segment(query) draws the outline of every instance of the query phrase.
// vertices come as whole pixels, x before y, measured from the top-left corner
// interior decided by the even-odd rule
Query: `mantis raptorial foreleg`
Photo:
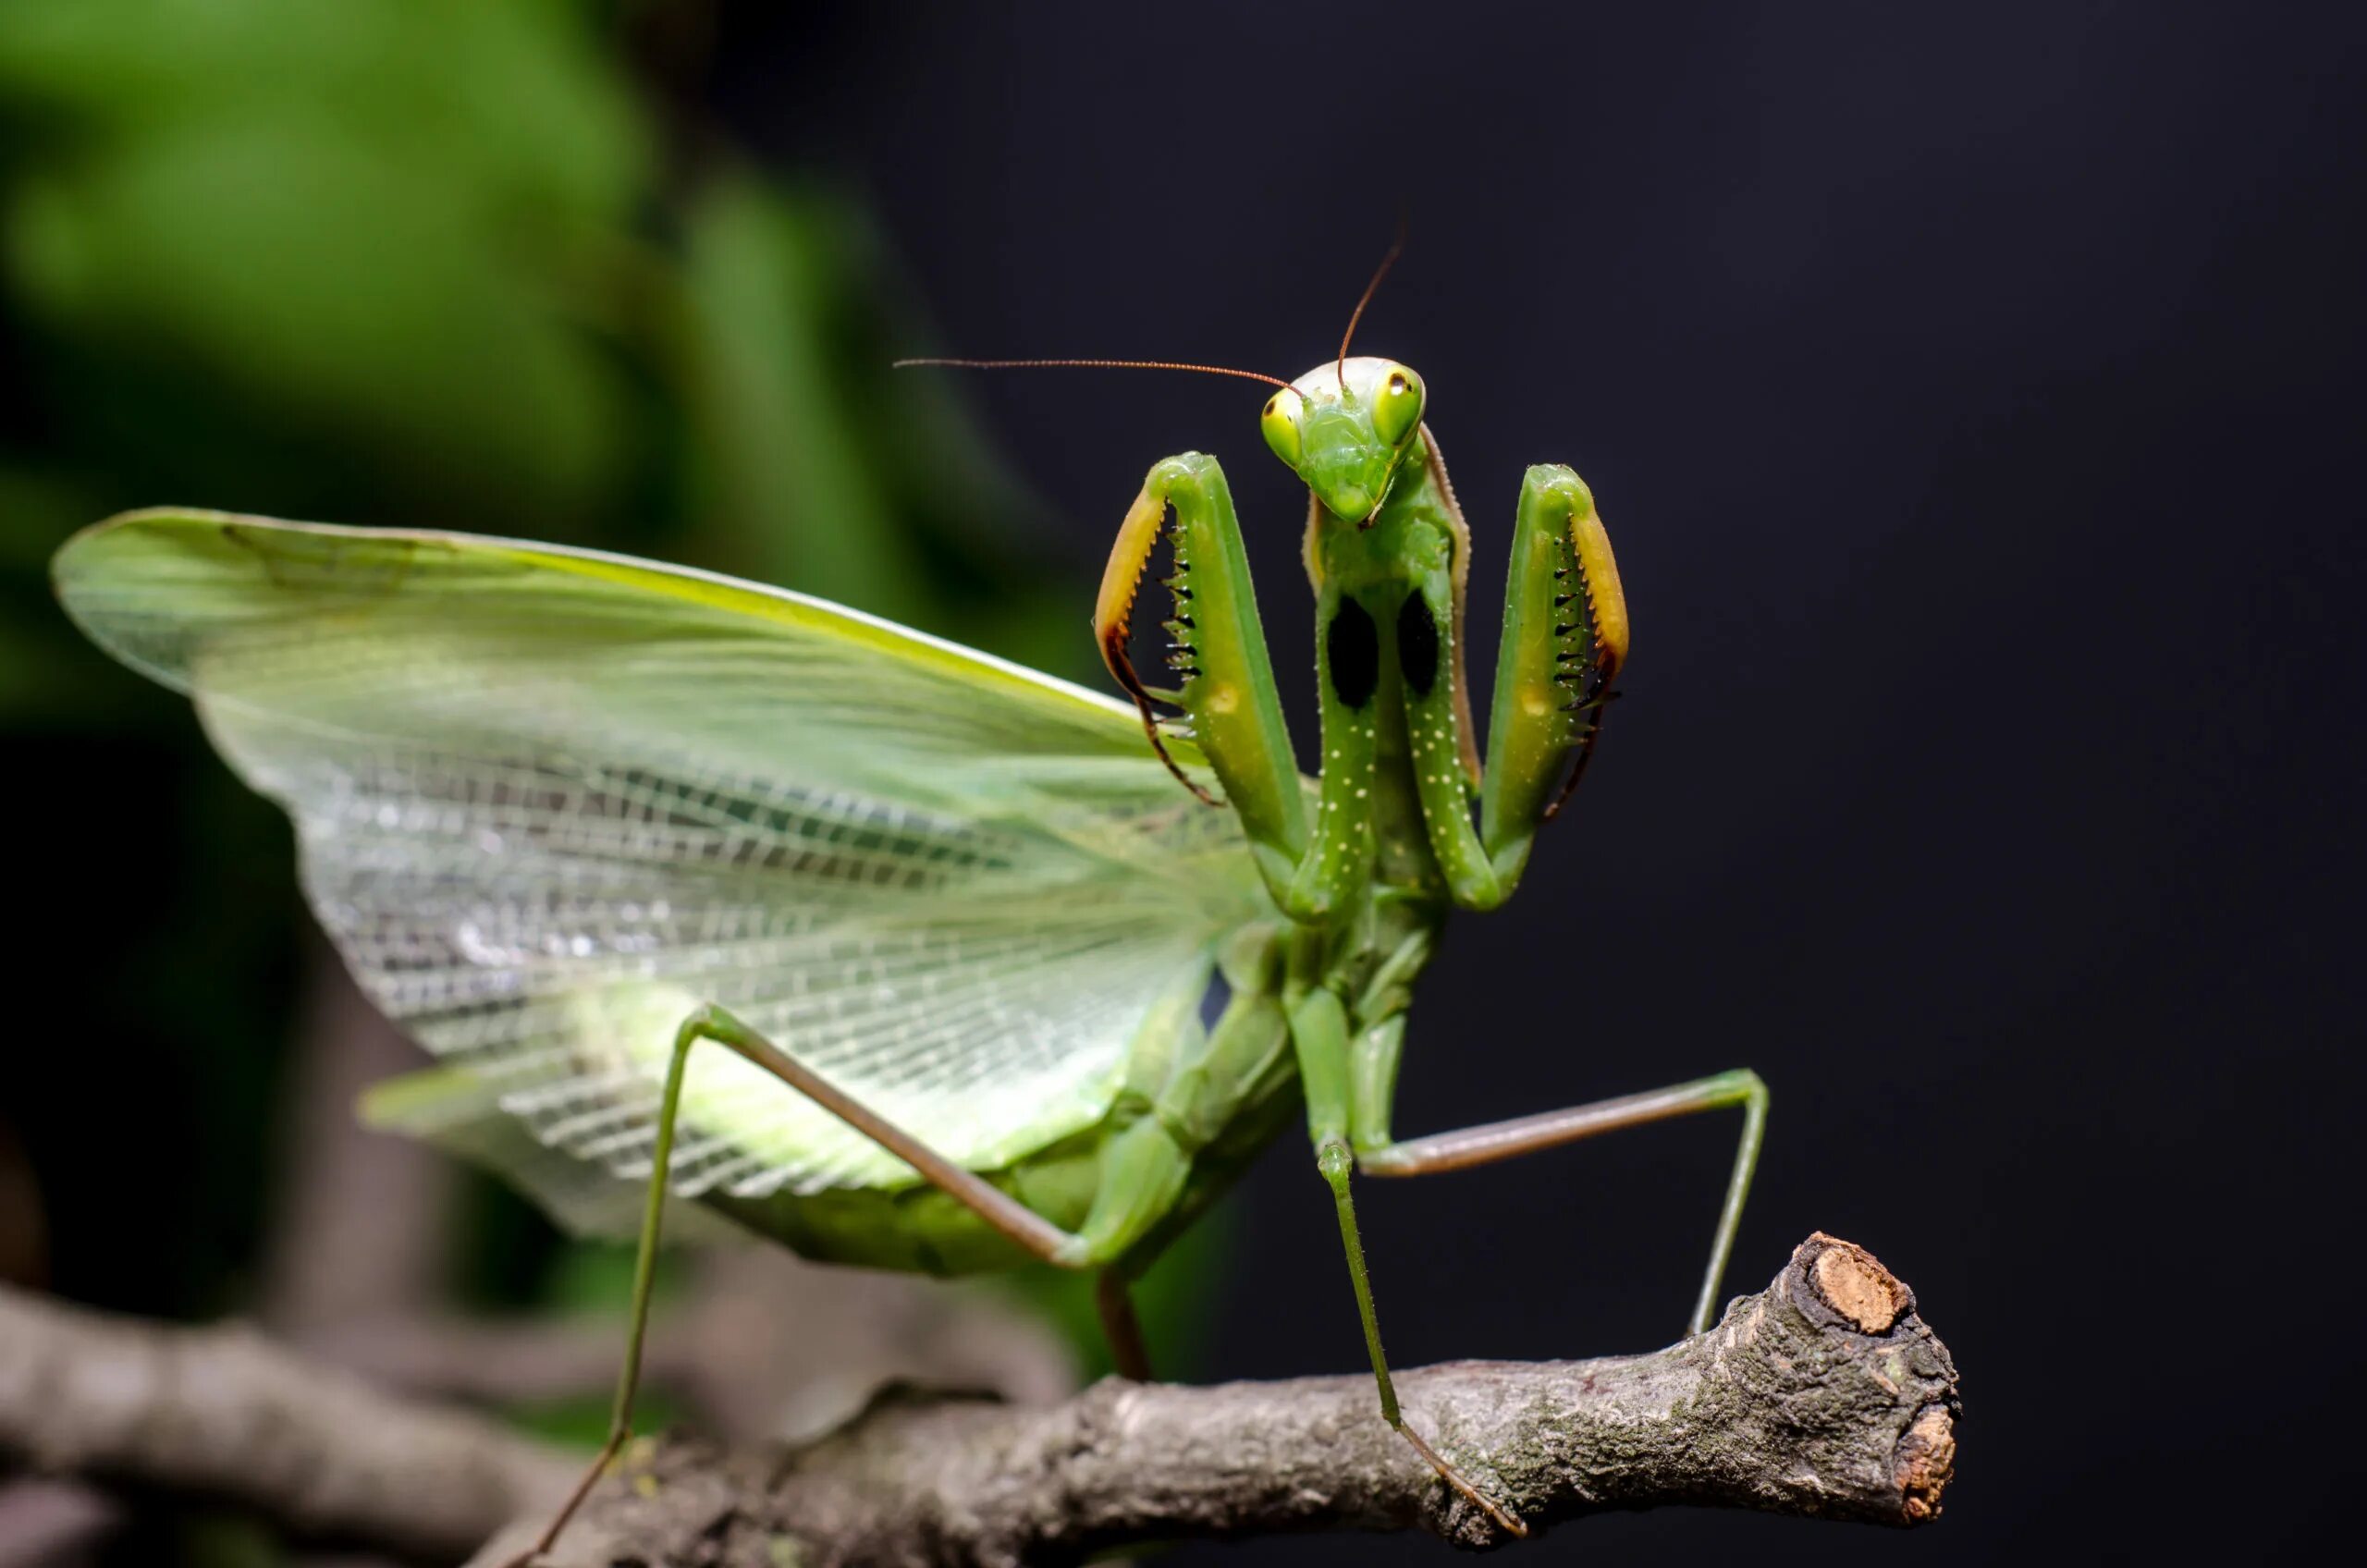
[[[1323,716],[1321,797],[1311,827],[1264,639],[1229,487],[1216,459],[1192,452],[1155,464],[1122,526],[1105,574],[1096,621],[1107,664],[1136,701],[1155,744],[1160,740],[1153,699],[1180,704],[1239,818],[1267,887],[1280,908],[1295,922],[1320,925],[1353,905],[1368,884],[1377,844],[1372,812],[1377,734],[1371,705],[1380,633],[1367,609],[1330,590],[1320,595],[1318,660]],[[1137,677],[1125,648],[1137,586],[1170,505],[1174,508],[1176,618],[1168,624],[1177,639],[1183,687],[1173,692],[1147,688]]]
[[[1627,655],[1628,615],[1614,557],[1588,487],[1566,466],[1536,465],[1524,476],[1507,577],[1504,627],[1493,692],[1479,832],[1497,881],[1499,902],[1519,879],[1538,827],[1552,816],[1576,783],[1593,747],[1612,680]]]
[[[1358,1170],[1377,1177],[1416,1176],[1461,1170],[1543,1150],[1601,1133],[1692,1113],[1738,1106],[1744,1112],[1743,1124],[1700,1292],[1687,1328],[1687,1335],[1701,1333],[1710,1324],[1760,1153],[1768,1106],[1768,1091],[1755,1072],[1738,1070],[1662,1089],[1399,1142],[1388,1139],[1387,1103],[1358,1098],[1351,1112],[1353,1146]]]
[[[699,1008],[679,1027],[673,1043],[653,1136],[650,1175],[632,1280],[627,1346],[606,1440],[581,1480],[535,1545],[507,1566],[519,1568],[548,1551],[596,1481],[631,1436],[683,1085],[691,1047],[710,1040],[772,1074],[900,1158],[1000,1234],[1041,1261],[1074,1268],[1104,1268],[1097,1299],[1122,1374],[1147,1376],[1140,1356],[1141,1339],[1122,1279],[1109,1268],[1150,1221],[1129,1222],[1133,1213],[1154,1207],[1126,1199],[1128,1194],[1182,1179],[1160,1166],[1156,1138],[1119,1136],[1106,1152],[1113,1166],[1084,1230],[1073,1233],[1053,1224],[975,1172],[957,1165],[855,1100],[721,1008]]]
[[[1215,459],[1192,453],[1155,464],[1122,527],[1105,572],[1096,621],[1106,663],[1138,704],[1154,744],[1167,757],[1153,701],[1180,705],[1241,820],[1270,893],[1294,921],[1320,924],[1348,906],[1370,875],[1377,839],[1372,809],[1380,732],[1372,706],[1380,664],[1396,665],[1414,792],[1451,901],[1476,910],[1501,905],[1520,880],[1537,828],[1553,814],[1585,766],[1628,639],[1625,606],[1607,534],[1585,483],[1565,466],[1536,465],[1524,478],[1507,579],[1505,618],[1477,827],[1471,817],[1457,621],[1460,521],[1433,447],[1424,479],[1401,504],[1412,587],[1380,616],[1332,583],[1318,582],[1318,667],[1323,725],[1320,800],[1310,827],[1273,680],[1229,486]],[[1125,649],[1141,578],[1171,505],[1174,508],[1176,691],[1146,686]]]
[[[1318,592],[1316,666],[1323,707],[1323,789],[1311,827],[1257,606],[1232,491],[1215,457],[1188,452],[1154,464],[1119,533],[1100,585],[1100,653],[1119,683],[1133,693],[1154,744],[1160,741],[1153,698],[1180,705],[1236,814],[1275,904],[1298,924],[1326,924],[1358,900],[1373,876],[1378,727],[1373,711],[1383,631],[1367,607],[1331,586]],[[1162,692],[1138,680],[1126,647],[1137,585],[1169,508],[1174,507],[1175,634],[1184,687]]]
[[[1244,828],[1261,872],[1281,900],[1307,848],[1306,813],[1229,486],[1215,458],[1187,452],[1154,464],[1120,530],[1105,571],[1096,610],[1096,630],[1107,667],[1137,704],[1153,744],[1183,778],[1165,749],[1152,700],[1173,701],[1189,714],[1194,738],[1211,764]],[[1180,692],[1147,687],[1134,669],[1126,646],[1140,583],[1171,503],[1175,509],[1172,631],[1177,646]]]
[[[1437,513],[1429,554],[1408,559],[1413,586],[1395,614],[1394,639],[1413,784],[1427,838],[1453,903],[1474,911],[1496,908],[1511,895],[1525,867],[1535,833],[1574,787],[1591,750],[1609,687],[1628,646],[1626,613],[1613,557],[1587,485],[1567,467],[1537,464],[1524,477],[1508,569],[1503,633],[1480,791],[1480,824],[1472,825],[1466,771],[1470,740],[1460,676],[1462,650],[1446,645],[1454,633],[1460,563],[1451,558],[1445,543],[1464,533],[1433,444],[1428,460],[1440,470],[1433,491],[1407,503],[1409,509]]]
[[[1423,681],[1423,663],[1405,655],[1407,639],[1433,639],[1446,619],[1453,590],[1449,569],[1441,562],[1422,572],[1399,620],[1400,656],[1407,677],[1404,699],[1417,794],[1428,837],[1453,902],[1464,909],[1492,910],[1512,894],[1527,864],[1536,831],[1574,788],[1592,749],[1611,682],[1626,653],[1628,621],[1614,558],[1587,485],[1567,467],[1537,464],[1524,477],[1508,569],[1503,629],[1480,792],[1480,822],[1475,832],[1462,778],[1457,687],[1441,677]]]

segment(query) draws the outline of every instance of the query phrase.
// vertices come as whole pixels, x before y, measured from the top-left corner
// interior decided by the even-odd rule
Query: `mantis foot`
[[[1484,1513],[1507,1533],[1516,1538],[1526,1538],[1529,1533],[1527,1526],[1516,1516],[1485,1496],[1449,1462],[1441,1456],[1408,1424],[1401,1420],[1393,1424],[1397,1429],[1442,1479],[1460,1495]]]

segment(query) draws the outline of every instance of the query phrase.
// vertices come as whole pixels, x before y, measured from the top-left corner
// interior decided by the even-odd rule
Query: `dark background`
[[[1729,1283],[1754,1289],[1817,1227],[1866,1243],[1913,1284],[1964,1373],[1961,1476],[1940,1525],[1909,1537],[1703,1513],[1598,1520],[1519,1552],[1525,1562],[1656,1557],[1993,1562],[2016,1545],[2069,1557],[2275,1556],[2348,1512],[2357,1457],[2342,1411],[2366,1358],[2349,1312],[2357,1230],[2360,574],[2365,31],[2296,9],[2226,6],[1738,7],[1203,5],[1173,9],[1037,7],[736,28],[714,98],[755,144],[854,174],[920,278],[949,352],[1203,359],[1290,376],[1326,358],[1402,207],[1411,244],[1366,319],[1362,346],[1417,365],[1476,535],[1474,669],[1491,669],[1502,546],[1522,464],[1567,460],[1591,482],[1613,534],[1637,631],[1597,766],[1510,907],[1456,922],[1411,1018],[1399,1131],[1442,1129],[1750,1064],[1772,1085],[1771,1135]],[[1388,1346],[1396,1359],[1564,1356],[1663,1342],[1682,1325],[1734,1131],[1728,1118],[1651,1130],[1424,1185],[1368,1184],[1363,1202]],[[1255,433],[1258,390],[1204,377],[1043,372],[977,381],[969,392],[1074,540],[1097,559],[1150,460],[1196,447],[1227,461],[1302,747],[1312,723],[1311,614],[1297,566],[1302,505]],[[1355,1368],[1359,1352],[1329,1210],[1303,1147],[1282,1145],[1251,1177],[1211,1371],[1247,1378]],[[1434,1562],[1435,1543],[1359,1539],[1197,1550],[1193,1562]]]
[[[2276,1557],[2349,1517],[2356,1480],[2357,990],[2361,529],[2367,24],[2311,8],[2163,6],[1585,7],[1197,4],[1187,6],[631,6],[640,78],[681,126],[672,175],[734,142],[779,179],[869,213],[879,264],[925,314],[835,349],[870,365],[894,352],[1184,357],[1291,375],[1324,359],[1403,212],[1411,239],[1359,341],[1418,367],[1475,534],[1473,668],[1491,670],[1505,533],[1522,465],[1566,460],[1594,486],[1617,546],[1637,636],[1603,749],[1509,909],[1456,921],[1412,1016],[1398,1131],[1412,1134],[1754,1066],[1774,1090],[1769,1142],[1728,1286],[1755,1290],[1815,1228],[1865,1243],[1913,1285],[1965,1377],[1959,1478],[1939,1525],[1908,1536],[1690,1510],[1586,1521],[1517,1550],[1523,1562],[1652,1556],[1861,1562]],[[50,713],[5,732],[19,907],[38,928],[16,984],[32,997],[1,1121],[45,1184],[56,1287],[111,1305],[202,1315],[234,1305],[262,1219],[267,1150],[202,1128],[235,1124],[217,1069],[298,985],[302,952],[219,910],[293,911],[284,831],[195,751],[184,716],[58,640],[16,663],[153,727],[127,739]],[[1723,1116],[1635,1133],[1490,1171],[1364,1189],[1366,1233],[1392,1359],[1568,1357],[1664,1343],[1687,1311],[1735,1130]],[[1303,501],[1255,434],[1259,391],[1209,377],[1044,372],[949,381],[1025,488],[995,493],[966,449],[904,467],[893,514],[941,513],[1007,570],[953,574],[933,607],[861,603],[961,633],[1002,607],[1086,666],[1090,576],[1148,464],[1198,447],[1229,465],[1300,744],[1311,741],[1310,615],[1297,564]],[[155,457],[165,423],[68,425],[76,390],[127,407],[49,315],[11,303],[0,341],[47,356],[8,387],[1,452],[92,450],[56,516],[158,499],[557,534],[576,492],[464,490],[441,469],[411,493],[261,447],[235,483]],[[1213,1378],[1355,1370],[1361,1354],[1330,1212],[1303,1145],[1284,1140],[1241,1189],[1202,1369]],[[630,499],[591,538],[857,596],[797,567],[688,544],[652,461],[579,487]],[[1185,1549],[1176,1562],[1438,1562],[1430,1540],[1345,1538]],[[55,533],[24,545],[3,631],[54,631],[37,585]],[[92,1038],[181,1039],[179,1066],[134,1080]],[[1015,600],[1014,557],[1076,585],[1055,611]],[[129,1083],[100,1139],[56,1097]],[[167,877],[150,846],[170,832],[196,846]]]

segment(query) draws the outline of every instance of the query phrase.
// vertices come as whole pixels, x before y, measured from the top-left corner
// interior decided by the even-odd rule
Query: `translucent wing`
[[[295,817],[308,897],[369,996],[554,1147],[627,1175],[645,1170],[656,1085],[676,1025],[699,1002],[720,1003],[956,1161],[988,1170],[1102,1115],[1135,1031],[1206,985],[1216,942],[1262,907],[1233,817],[1192,802],[1150,756],[1132,710],[1061,682],[817,600],[598,553],[449,534],[364,531],[205,513],[149,511],[110,520],[67,544],[54,569],[63,602],[93,639],[138,669],[190,693],[214,741],[244,778]],[[912,1180],[909,1169],[752,1067],[721,1052],[693,1058],[677,1191],[755,1194]]]

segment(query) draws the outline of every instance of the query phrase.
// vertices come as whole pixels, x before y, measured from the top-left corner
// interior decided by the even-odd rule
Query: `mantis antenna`
[[[1245,378],[1284,389],[1293,389],[1294,384],[1278,377],[1242,369],[1193,362],[1108,358],[999,358],[914,357],[891,361],[891,368],[938,367],[984,369],[1036,368],[1117,368],[1169,370]],[[1360,318],[1405,245],[1405,226],[1402,216],[1396,235],[1354,308],[1337,356],[1337,374],[1341,389],[1345,394],[1344,363]]]
[[[1343,396],[1347,390],[1344,376],[1344,366],[1349,348],[1361,317],[1383,279],[1402,252],[1405,240],[1405,227],[1402,216],[1396,235],[1367,284],[1352,312],[1339,349],[1336,373]]]
[[[991,369],[1020,368],[1127,368],[1182,371],[1239,377],[1289,389],[1293,384],[1273,376],[1240,369],[1189,362],[1139,360],[1088,358],[975,359],[931,357],[901,359],[892,361],[891,368],[940,367]]]

